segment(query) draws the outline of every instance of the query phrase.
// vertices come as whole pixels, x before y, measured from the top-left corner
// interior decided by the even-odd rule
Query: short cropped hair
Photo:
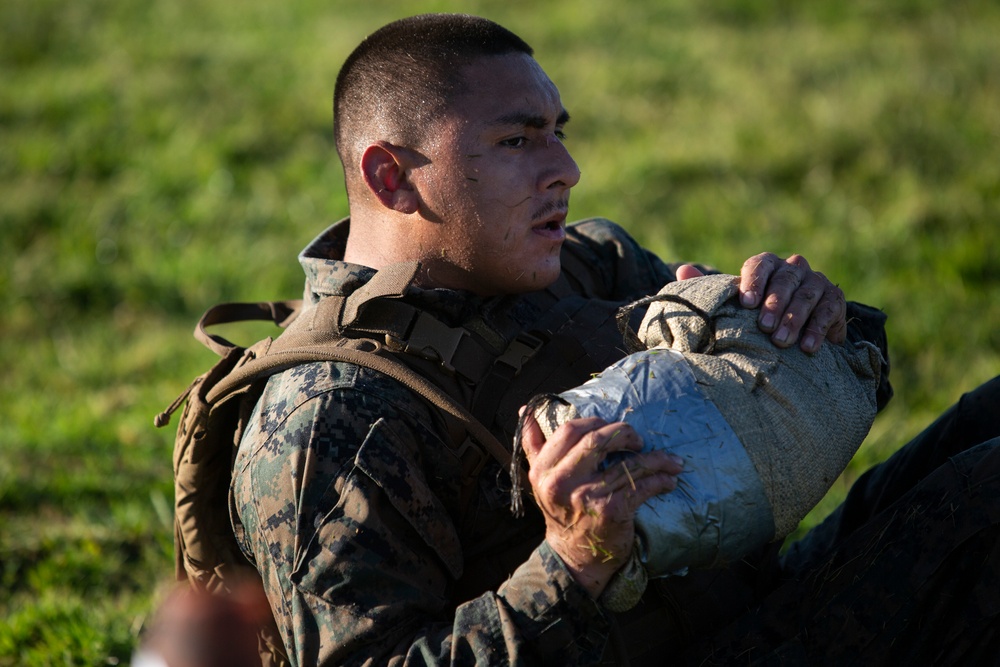
[[[334,96],[334,134],[337,150],[344,165],[348,183],[352,180],[347,174],[360,157],[360,152],[371,140],[380,139],[407,146],[418,145],[428,126],[462,90],[461,69],[478,58],[515,53],[533,54],[532,48],[514,33],[487,19],[461,14],[425,14],[402,19],[386,25],[364,39],[346,60],[337,78]]]

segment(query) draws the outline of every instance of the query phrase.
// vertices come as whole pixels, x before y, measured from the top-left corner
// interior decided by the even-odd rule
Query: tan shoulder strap
[[[384,353],[380,354],[381,346],[370,340],[341,339],[311,346],[277,350],[265,350],[261,357],[251,347],[235,369],[209,391],[206,398],[209,403],[214,403],[227,395],[259,378],[275,374],[300,364],[319,361],[333,361],[350,363],[375,370],[396,380],[460,421],[468,431],[501,465],[510,466],[511,454],[467,409],[436,385],[419,375],[412,369]],[[352,347],[360,343],[365,347]]]
[[[371,280],[348,296],[327,296],[304,311],[301,318],[274,343],[288,348],[310,346],[341,337],[372,338],[384,344],[388,351],[412,355],[438,363],[447,373],[456,373],[475,385],[481,383],[498,357],[508,352],[507,344],[499,334],[491,336],[488,331],[448,325],[433,315],[402,300],[420,267],[417,262],[389,266],[378,271]]]
[[[239,347],[219,335],[207,333],[209,326],[250,320],[269,321],[287,329],[276,339],[265,339],[245,350],[234,368],[206,393],[209,404],[225,400],[255,380],[279,373],[300,364],[319,361],[340,361],[370,368],[397,380],[456,420],[502,465],[509,466],[511,454],[471,412],[441,388],[393,357],[393,353],[404,352],[434,359],[453,372],[455,362],[466,372],[481,376],[494,358],[462,328],[448,327],[435,318],[394,298],[403,296],[419,270],[419,263],[411,262],[386,267],[348,297],[332,296],[323,298],[313,307],[303,309],[301,301],[220,304],[205,312],[195,330],[195,337],[222,357],[232,354]],[[343,331],[360,320],[357,333],[384,336],[391,350],[376,339],[344,337]],[[157,424],[165,424],[176,406],[157,417]]]
[[[211,326],[248,321],[269,321],[282,328],[287,327],[294,321],[301,310],[302,300],[288,300],[286,301],[250,303],[222,303],[208,309],[199,320],[194,331],[194,337],[222,358],[238,346],[216,334],[209,334],[206,329]]]

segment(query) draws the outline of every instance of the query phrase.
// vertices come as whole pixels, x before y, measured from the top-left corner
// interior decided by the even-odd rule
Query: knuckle
[[[748,258],[744,263],[744,268],[753,271],[763,265],[768,264],[773,266],[779,258],[772,253],[767,252],[763,252]]]
[[[817,314],[821,316],[825,319],[833,320],[838,318],[842,311],[840,302],[836,301],[832,301],[824,300],[817,308]]]
[[[809,263],[804,256],[797,254],[793,254],[785,260],[786,264],[793,266],[799,269],[805,270],[809,269]]]
[[[596,429],[595,424],[588,420],[580,419],[573,419],[562,424],[556,432],[553,437],[560,437],[572,442],[577,442],[594,433]]]
[[[822,337],[825,335],[829,328],[829,324],[822,321],[817,321],[814,317],[805,328],[805,332],[816,334]]]
[[[592,503],[588,501],[588,491],[586,487],[582,485],[575,487],[569,491],[567,497],[571,506],[576,507],[585,508],[591,505]]]
[[[771,286],[776,288],[793,289],[799,285],[801,281],[800,277],[795,271],[780,269],[771,277]]]
[[[602,451],[608,448],[607,447],[609,437],[598,430],[595,430],[590,432],[585,436],[587,449],[595,451]]]
[[[622,423],[618,425],[618,429],[612,437],[619,440],[622,445],[627,446],[638,440],[641,440],[641,437],[629,423]]]
[[[788,310],[782,319],[783,325],[787,327],[790,333],[794,336],[798,331],[802,329],[805,324],[807,319],[807,315],[804,309],[799,308]]]
[[[533,488],[540,494],[552,494],[557,492],[565,483],[565,475],[551,468],[533,467],[528,470],[528,479]]]
[[[798,288],[795,293],[795,297],[797,300],[804,301],[811,304],[818,302],[823,295],[823,290],[807,285],[803,285]]]

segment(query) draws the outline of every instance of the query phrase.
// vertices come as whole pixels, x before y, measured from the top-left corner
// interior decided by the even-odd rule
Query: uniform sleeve
[[[575,223],[567,228],[567,242],[565,248],[575,260],[585,264],[588,273],[595,274],[601,283],[600,297],[609,300],[629,301],[654,293],[667,283],[676,280],[674,269],[653,253],[645,249],[620,226],[609,220],[601,218],[592,218]]]
[[[598,606],[568,573],[558,556],[543,542],[500,589],[467,601],[450,600],[449,593],[463,570],[463,552],[449,501],[428,471],[427,452],[446,447],[431,431],[412,421],[423,409],[412,395],[385,378],[361,389],[358,374],[375,374],[354,368],[348,375],[314,383],[307,374],[336,366],[313,364],[290,372],[300,374],[269,386],[248,429],[238,457],[233,490],[236,519],[243,527],[245,551],[257,564],[290,658],[295,665],[386,664],[570,664],[598,660],[607,638],[608,625]]]

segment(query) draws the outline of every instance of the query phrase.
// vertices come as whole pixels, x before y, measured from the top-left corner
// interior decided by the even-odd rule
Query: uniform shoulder
[[[442,441],[442,430],[437,417],[427,402],[398,381],[368,368],[340,362],[313,362],[299,365],[270,378],[253,411],[243,435],[240,458],[249,457],[263,448],[278,457],[291,456],[298,450],[330,445],[339,451],[338,457],[350,457],[378,421],[395,424],[397,432],[410,434],[415,442],[434,443]]]
[[[636,242],[627,231],[619,224],[609,219],[601,217],[591,217],[574,222],[567,226],[567,237],[572,241],[595,243],[618,242],[626,241],[630,243]]]

